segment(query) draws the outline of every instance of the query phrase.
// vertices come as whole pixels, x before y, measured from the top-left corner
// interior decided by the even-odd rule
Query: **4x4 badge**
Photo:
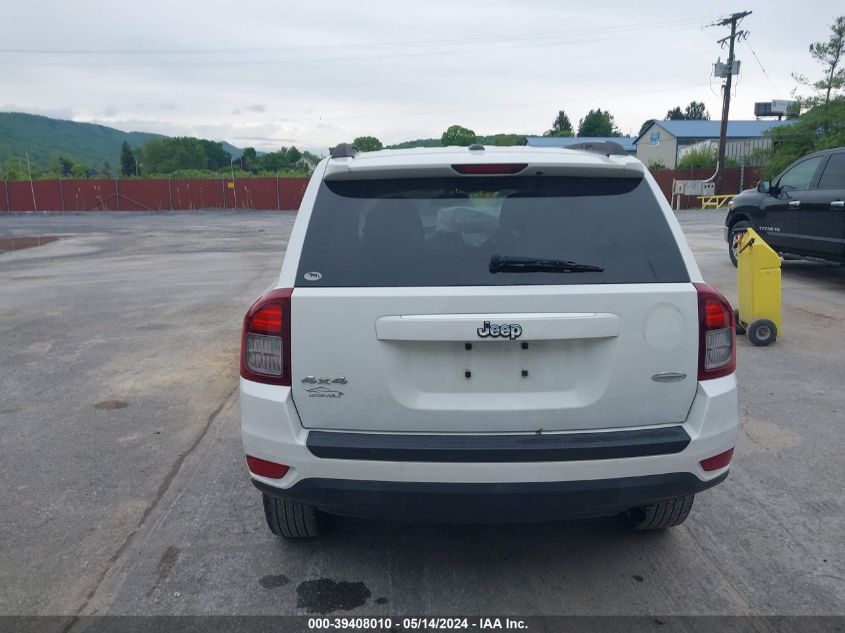
[[[347,384],[348,380],[344,377],[327,378],[311,376],[307,376],[301,380],[302,383],[309,384]]]

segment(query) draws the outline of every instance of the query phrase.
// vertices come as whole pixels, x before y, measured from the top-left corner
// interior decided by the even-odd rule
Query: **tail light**
[[[242,338],[240,373],[243,378],[253,381],[269,384],[291,386],[290,342],[291,336],[291,299],[292,289],[277,289],[269,292],[258,299],[250,308],[244,318]]]
[[[280,479],[288,472],[289,468],[287,465],[280,464],[261,459],[247,454],[246,458],[249,470],[253,474],[269,478]]]
[[[711,471],[720,469],[728,466],[732,458],[734,451],[733,447],[730,449],[717,455],[701,461],[700,465],[704,471]]]
[[[698,296],[699,318],[699,357],[698,380],[706,380],[725,376],[734,372],[736,367],[736,354],[735,327],[733,311],[727,299],[707,284],[694,282]]]

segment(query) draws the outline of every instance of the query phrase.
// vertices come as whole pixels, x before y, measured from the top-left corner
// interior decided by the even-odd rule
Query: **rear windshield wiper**
[[[493,255],[489,263],[489,269],[491,273],[506,272],[554,272],[569,273],[592,272],[603,272],[603,268],[591,265],[577,263],[569,260],[555,259],[547,259]]]

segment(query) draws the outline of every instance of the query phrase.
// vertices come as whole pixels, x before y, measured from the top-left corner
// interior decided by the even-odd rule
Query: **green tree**
[[[609,111],[603,111],[600,109],[595,109],[589,111],[585,117],[579,121],[578,137],[612,137],[621,135],[617,129],[614,118]]]
[[[477,137],[477,142],[487,145],[500,146],[511,146],[522,145],[525,139],[525,135],[509,133],[501,133],[488,136]]]
[[[295,166],[302,158],[302,152],[293,146],[286,151],[285,157],[287,161],[287,166],[291,167]]]
[[[113,177],[113,170],[111,165],[109,161],[104,161],[100,170],[102,175],[109,178]]]
[[[551,128],[543,134],[546,136],[571,137],[573,134],[573,128],[570,120],[564,111],[560,110],[555,119]]]
[[[360,151],[364,152],[377,151],[383,149],[383,144],[379,139],[373,136],[361,136],[353,139],[353,145],[357,147]]]
[[[241,160],[241,165],[243,170],[248,172],[255,173],[258,169],[260,162],[258,158],[257,151],[252,147],[247,147],[243,149]]]
[[[693,100],[682,111],[679,105],[667,111],[666,120],[709,120],[710,116],[704,103]]]
[[[287,168],[288,166],[286,155],[287,155],[287,147],[281,147],[279,151],[265,153],[264,155],[260,157],[260,166],[261,170],[271,172],[276,172]]]
[[[703,102],[698,102],[693,100],[685,107],[683,118],[687,120],[710,120],[710,116]]]
[[[667,111],[665,118],[667,120],[683,120],[686,118],[683,112],[679,106],[677,106]]]
[[[57,160],[58,164],[58,169],[60,177],[68,177],[71,175],[74,165],[73,161],[63,156],[59,156]]]
[[[82,179],[86,179],[91,177],[93,170],[89,167],[81,163],[76,163],[72,165],[71,174],[73,178]]]
[[[24,180],[28,179],[27,169],[25,160],[19,156],[11,156],[4,162],[2,169],[4,179],[11,180]]]
[[[182,139],[199,143],[205,156],[206,166],[204,168],[216,171],[224,167],[230,166],[232,157],[223,147],[222,143],[203,139]]]
[[[315,165],[319,163],[321,159],[320,157],[306,150],[302,151],[303,158],[309,161]]]
[[[802,156],[820,150],[845,146],[845,99],[837,99],[825,104],[815,106],[804,114],[794,124],[775,127],[768,131],[767,135],[772,139],[772,154],[771,159],[764,173],[767,178],[773,177],[779,173],[787,166]]]
[[[121,147],[120,163],[121,167],[121,173],[125,176],[135,175],[136,171],[136,159],[134,154],[127,141],[124,141]]]
[[[302,164],[303,159],[306,158],[315,162],[319,162],[319,158],[307,152],[303,152],[295,147],[288,148],[283,146],[278,151],[265,153],[257,158],[258,171],[269,173],[276,173],[284,171],[303,171],[304,167]]]
[[[817,97],[803,100],[811,105],[822,103],[826,104],[830,102],[832,97],[837,99],[837,93],[845,87],[845,69],[842,65],[845,48],[845,15],[836,18],[830,28],[831,34],[828,42],[817,42],[810,44],[809,51],[812,57],[824,67],[824,77],[820,80],[812,82],[803,75],[793,73],[793,78],[799,83],[813,88],[823,95]]]
[[[444,132],[441,138],[441,146],[448,146],[455,145],[460,146],[468,146],[476,143],[476,135],[474,131],[458,125],[452,125]]]
[[[140,151],[138,161],[144,165],[145,172],[149,174],[170,174],[179,170],[206,170],[217,171],[231,166],[231,155],[223,149],[222,143],[189,137],[177,137],[175,138],[154,138],[147,141]]]

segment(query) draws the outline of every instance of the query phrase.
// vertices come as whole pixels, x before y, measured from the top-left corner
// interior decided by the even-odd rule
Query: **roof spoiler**
[[[603,154],[607,156],[616,155],[626,156],[627,153],[621,144],[611,141],[604,141],[602,142],[590,142],[576,143],[567,146],[563,149],[583,150]]]
[[[354,158],[359,153],[359,149],[354,145],[350,143],[341,143],[330,150],[330,158]]]

